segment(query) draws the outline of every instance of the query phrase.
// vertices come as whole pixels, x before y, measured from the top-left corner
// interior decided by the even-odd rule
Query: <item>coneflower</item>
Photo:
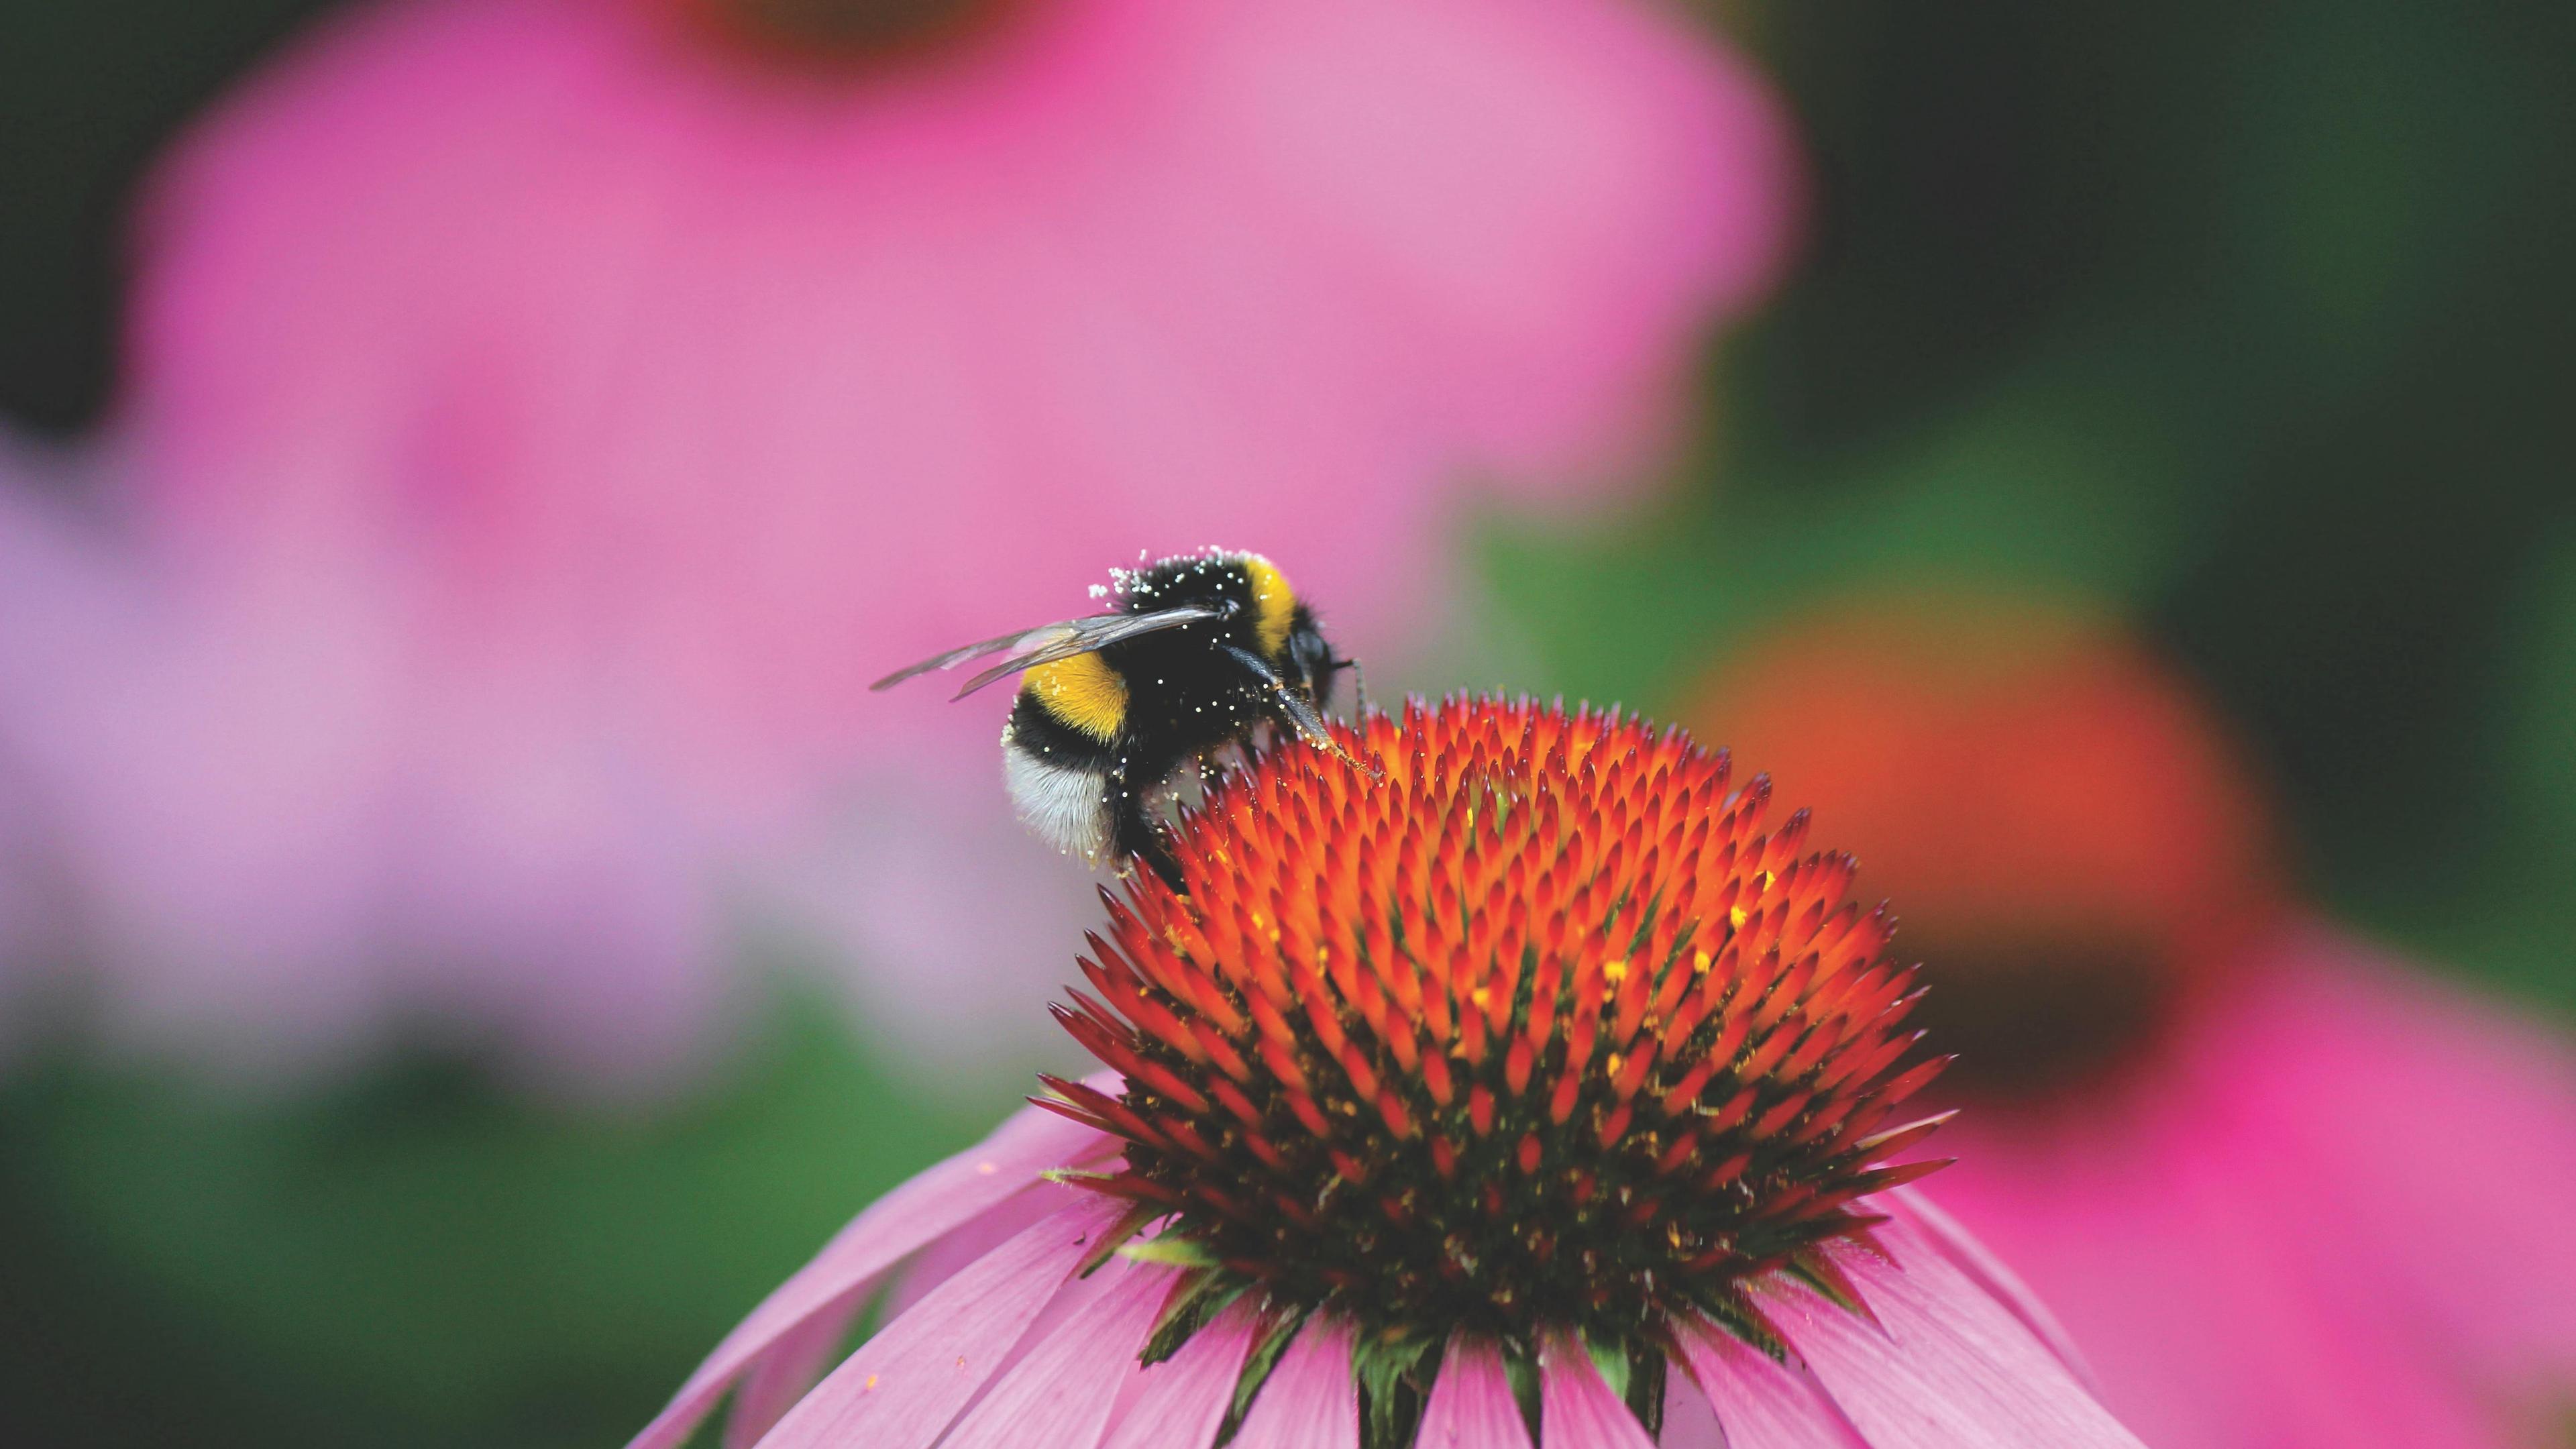
[[[1734,781],[1727,757],[1627,718],[1470,699],[1368,719],[1340,735],[1346,756],[1289,745],[1218,782],[1177,831],[1186,895],[1143,877],[1110,903],[1062,1022],[1110,1070],[1087,1082],[1062,1080],[979,1148],[932,1170],[865,1214],[727,1340],[634,1445],[672,1446],[735,1385],[732,1438],[772,1446],[1334,1449],[1469,1446],[1624,1449],[1653,1442],[1671,1405],[1678,1438],[1718,1421],[1732,1446],[2134,1445],[2079,1384],[2041,1309],[1904,1182],[1937,1166],[1913,1150],[1939,1123],[1900,1110],[1941,1065],[1912,1051],[1913,970],[1883,960],[1892,919],[1844,900],[1854,862],[1808,846],[1804,811],[1771,824],[1768,780]],[[930,1245],[957,1267],[805,1392],[886,1275]]]

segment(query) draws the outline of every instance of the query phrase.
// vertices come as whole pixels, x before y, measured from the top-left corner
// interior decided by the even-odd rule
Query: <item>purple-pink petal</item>
[[[2354,1239],[2343,1210],[2320,1212],[2318,1178],[2276,1136],[2214,1114],[2198,1124],[2202,1143],[2154,1132],[2122,1131],[2127,1160],[2072,1166],[2049,1178],[2015,1181],[2031,1164],[2007,1157],[1990,1164],[1971,1192],[1950,1194],[2040,1282],[2108,1376],[2106,1401],[2152,1443],[2235,1449],[2466,1449],[2514,1441],[2446,1354],[2457,1350],[2434,1326],[2370,1299],[2388,1291],[2387,1265]]]
[[[1128,1367],[1142,1349],[1177,1275],[1169,1268],[1114,1263],[1100,1271],[1118,1276],[1009,1370],[941,1442],[942,1449],[1092,1449],[1099,1440]]]
[[[1013,1114],[980,1144],[919,1174],[852,1220],[811,1262],[779,1287],[720,1343],[659,1416],[632,1440],[629,1449],[668,1449],[679,1444],[733,1382],[792,1333],[823,1315],[844,1314],[886,1270],[934,1239],[1037,1183],[1044,1170],[1090,1161],[1110,1149],[1108,1137],[1045,1110],[1030,1107]]]
[[[2243,1116],[2294,1168],[2330,1185],[2349,1248],[2385,1266],[2387,1299],[2437,1343],[2458,1346],[2482,1365],[2564,1386],[2576,1377],[2576,1239],[2546,1205],[2576,1201],[2576,1055],[2565,1034],[2419,973],[2320,923],[2307,922],[2281,943],[2277,970],[2198,1069],[2220,1091],[2244,1103]]]
[[[1172,1358],[1154,1365],[1131,1364],[1101,1449],[1202,1449],[1213,1442],[1253,1343],[1256,1324],[1252,1314],[1239,1308],[1224,1313],[1198,1331]]]
[[[2052,1311],[2009,1265],[2003,1262],[1950,1215],[1913,1186],[1900,1187],[1881,1201],[1911,1216],[1926,1235],[1958,1269],[2012,1313],[2028,1329],[2054,1352],[2090,1393],[2099,1394],[2099,1382],[2075,1341]]]
[[[982,1386],[1008,1361],[1019,1341],[1118,1214],[1115,1203],[1096,1197],[1079,1202],[1015,1238],[954,1278],[879,1332],[794,1407],[760,1443],[760,1449],[833,1449],[862,1444],[872,1449],[927,1449]]]
[[[1417,1442],[1418,1449],[1531,1449],[1531,1442],[1497,1349],[1491,1342],[1461,1334],[1452,1338],[1432,1393],[1426,1405]]]
[[[1867,1444],[1806,1372],[1780,1363],[1715,1325],[1690,1325],[1677,1335],[1686,1367],[1723,1426],[1726,1449],[1869,1449]]]
[[[1675,1365],[1668,1375],[1663,1412],[1663,1421],[1657,1437],[1659,1449],[1729,1449],[1727,1438],[1707,1397],[1685,1369]]]
[[[1551,1334],[1542,1345],[1540,1361],[1541,1401],[1541,1440],[1547,1449],[1654,1449],[1654,1442],[1622,1400],[1610,1390],[1580,1342],[1566,1333]]]
[[[1949,1128],[1962,1161],[1931,1185],[1939,1200],[2025,1276],[2073,1331],[2104,1379],[2103,1401],[2150,1444],[2236,1449],[2461,1449],[2514,1442],[2576,1372],[2576,1241],[2532,1205],[2576,1198],[2576,1062],[2565,1042],[2466,993],[2406,971],[2321,923],[2299,919],[2250,949],[2236,982],[2176,1028],[2130,1085],[2058,1118],[1975,1113]]]
[[[1877,1229],[1897,1262],[1858,1249],[1845,1252],[1840,1261],[1878,1322],[1874,1324],[1804,1288],[1781,1288],[1765,1311],[1874,1449],[2138,1449],[2138,1441],[2092,1398],[2051,1351],[1946,1258],[1921,1230],[1900,1216]]]
[[[1352,1363],[1353,1334],[1349,1326],[1320,1316],[1309,1321],[1273,1369],[1232,1444],[1234,1449],[1357,1449],[1359,1441],[1359,1403]]]
[[[868,1301],[866,1296],[853,1293],[790,1328],[754,1361],[737,1385],[723,1422],[724,1449],[752,1449],[823,1375]]]

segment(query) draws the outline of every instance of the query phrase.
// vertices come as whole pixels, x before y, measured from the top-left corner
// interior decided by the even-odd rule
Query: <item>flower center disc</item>
[[[1052,1078],[1057,1109],[1127,1139],[1123,1169],[1085,1184],[1136,1202],[1135,1222],[1167,1219],[1156,1251],[1288,1309],[1336,1311],[1382,1337],[1485,1333],[1525,1347],[1540,1328],[1576,1328],[1597,1344],[1644,1343],[1683,1306],[1749,1325],[1744,1280],[1780,1268],[1841,1288],[1817,1245],[1875,1222],[1850,1206],[1935,1164],[1884,1165],[1934,1124],[1881,1131],[1890,1111],[1940,1066],[1907,1060],[1911,970],[1881,962],[1892,921],[1843,902],[1854,862],[1840,853],[1803,853],[1805,811],[1764,832],[1768,778],[1731,786],[1728,757],[1628,719],[1482,700],[1455,700],[1335,729],[1348,758],[1288,743],[1217,783],[1178,829],[1186,896],[1140,872],[1082,966],[1093,988],[1059,1018],[1126,1082],[1118,1097]]]

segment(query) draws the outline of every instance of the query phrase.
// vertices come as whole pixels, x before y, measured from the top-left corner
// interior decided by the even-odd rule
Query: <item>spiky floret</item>
[[[1165,1222],[1154,1252],[1204,1267],[1191,1296],[1203,1304],[1252,1289],[1278,1314],[1344,1314],[1379,1342],[1436,1344],[1463,1330],[1529,1350],[1542,1330],[1577,1330],[1599,1350],[1657,1366],[1672,1323],[1706,1316],[1764,1343],[1747,1281],[1783,1270],[1851,1299],[1819,1245],[1877,1221],[1856,1201],[1937,1165],[1890,1162],[1936,1124],[1888,1127],[1891,1112],[1940,1068],[1909,1056],[1913,970],[1882,961],[1892,918],[1843,902],[1854,861],[1805,848],[1805,811],[1766,831],[1768,778],[1733,784],[1727,756],[1628,718],[1479,699],[1456,699],[1336,729],[1351,759],[1290,743],[1216,783],[1177,831],[1186,896],[1145,875],[1109,899],[1109,936],[1093,935],[1065,1026],[1126,1081],[1119,1096],[1053,1078],[1048,1106],[1126,1139],[1123,1169],[1083,1181],[1137,1204],[1132,1223]]]

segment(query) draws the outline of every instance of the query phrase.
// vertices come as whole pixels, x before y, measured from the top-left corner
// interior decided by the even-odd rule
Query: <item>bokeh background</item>
[[[2204,701],[2278,825],[2285,893],[2551,1037],[2576,1013],[2576,370],[2576,208],[2561,175],[2576,146],[2576,12],[2535,2],[2462,10],[2399,0],[2203,0],[2118,11],[2029,3],[1739,3],[1661,11],[1766,80],[1793,152],[1725,157],[1778,230],[1779,258],[1675,282],[1685,398],[1622,446],[1484,445],[1554,481],[1447,493],[1439,510],[1373,511],[1341,484],[1217,466],[1218,485],[1298,501],[1274,535],[1228,537],[1348,596],[1376,688],[1522,687],[1667,713],[1707,709],[1703,682],[1795,619],[1921,589],[2117,621]],[[995,819],[989,711],[907,705],[903,730],[796,746],[939,758],[927,798],[859,792],[811,863],[781,869],[800,910],[706,911],[683,949],[690,1023],[634,1070],[577,1024],[620,1009],[620,920],[567,945],[545,912],[504,910],[462,946],[437,931],[438,897],[347,935],[296,936],[311,958],[267,995],[232,926],[84,936],[61,908],[157,836],[84,830],[64,753],[26,746],[30,705],[87,689],[106,713],[192,710],[191,697],[69,680],[110,637],[67,632],[0,656],[16,714],[0,715],[0,919],[0,1043],[0,1440],[14,1444],[597,1445],[621,1442],[740,1313],[862,1202],[993,1121],[1034,1064],[1067,1060],[1043,1033],[1042,994],[1069,970],[1084,887],[1074,867],[971,829],[941,848],[949,917],[828,929],[946,818]],[[135,317],[156,231],[244,168],[201,159],[177,201],[155,185],[220,102],[257,91],[339,7],[310,0],[19,2],[0,50],[0,469],[34,537],[155,489],[189,492],[187,448],[154,451],[137,342],[176,347]],[[1028,485],[1074,517],[1108,517],[1015,595],[976,614],[982,543],[951,528],[912,569],[959,578],[958,598],[886,632],[818,635],[861,678],[939,644],[1033,622],[1138,547],[1205,543],[1148,521],[1157,506],[1073,474]],[[414,1010],[448,950],[505,982],[580,957],[562,998],[499,1028],[477,1012],[504,988]],[[361,1028],[304,1007],[334,989],[332,950],[423,960]],[[780,64],[782,88],[861,86],[985,37],[971,28],[850,62]],[[318,806],[283,788],[209,819],[294,840]],[[333,171],[311,216],[456,183],[392,169],[365,186]],[[663,910],[679,872],[585,897],[581,922]],[[203,949],[180,1006],[121,1007],[142,951],[162,982]],[[619,831],[652,829],[661,784],[603,775],[616,808]],[[442,296],[399,250],[353,296]],[[1603,205],[1579,184],[1540,177],[1516,200],[1536,215]],[[70,564],[52,593],[9,590],[18,625],[97,584]],[[923,552],[898,510],[851,571]],[[330,889],[292,858],[246,912]],[[1413,471],[1510,471],[1464,443],[1413,461]],[[22,585],[76,550],[0,555]],[[1322,86],[1273,101],[1329,115],[1348,98]],[[216,376],[228,358],[220,320],[193,341]],[[978,899],[1047,900],[997,927]],[[219,389],[173,409],[257,409]],[[303,1022],[280,1050],[259,1028],[273,1014]],[[1596,384],[1657,388],[1647,363]],[[221,754],[173,754],[180,784]],[[1634,215],[1658,221],[1650,167]],[[107,753],[162,747],[141,728]],[[336,393],[299,425],[328,431]],[[1424,410],[1490,403],[1424,393]]]

